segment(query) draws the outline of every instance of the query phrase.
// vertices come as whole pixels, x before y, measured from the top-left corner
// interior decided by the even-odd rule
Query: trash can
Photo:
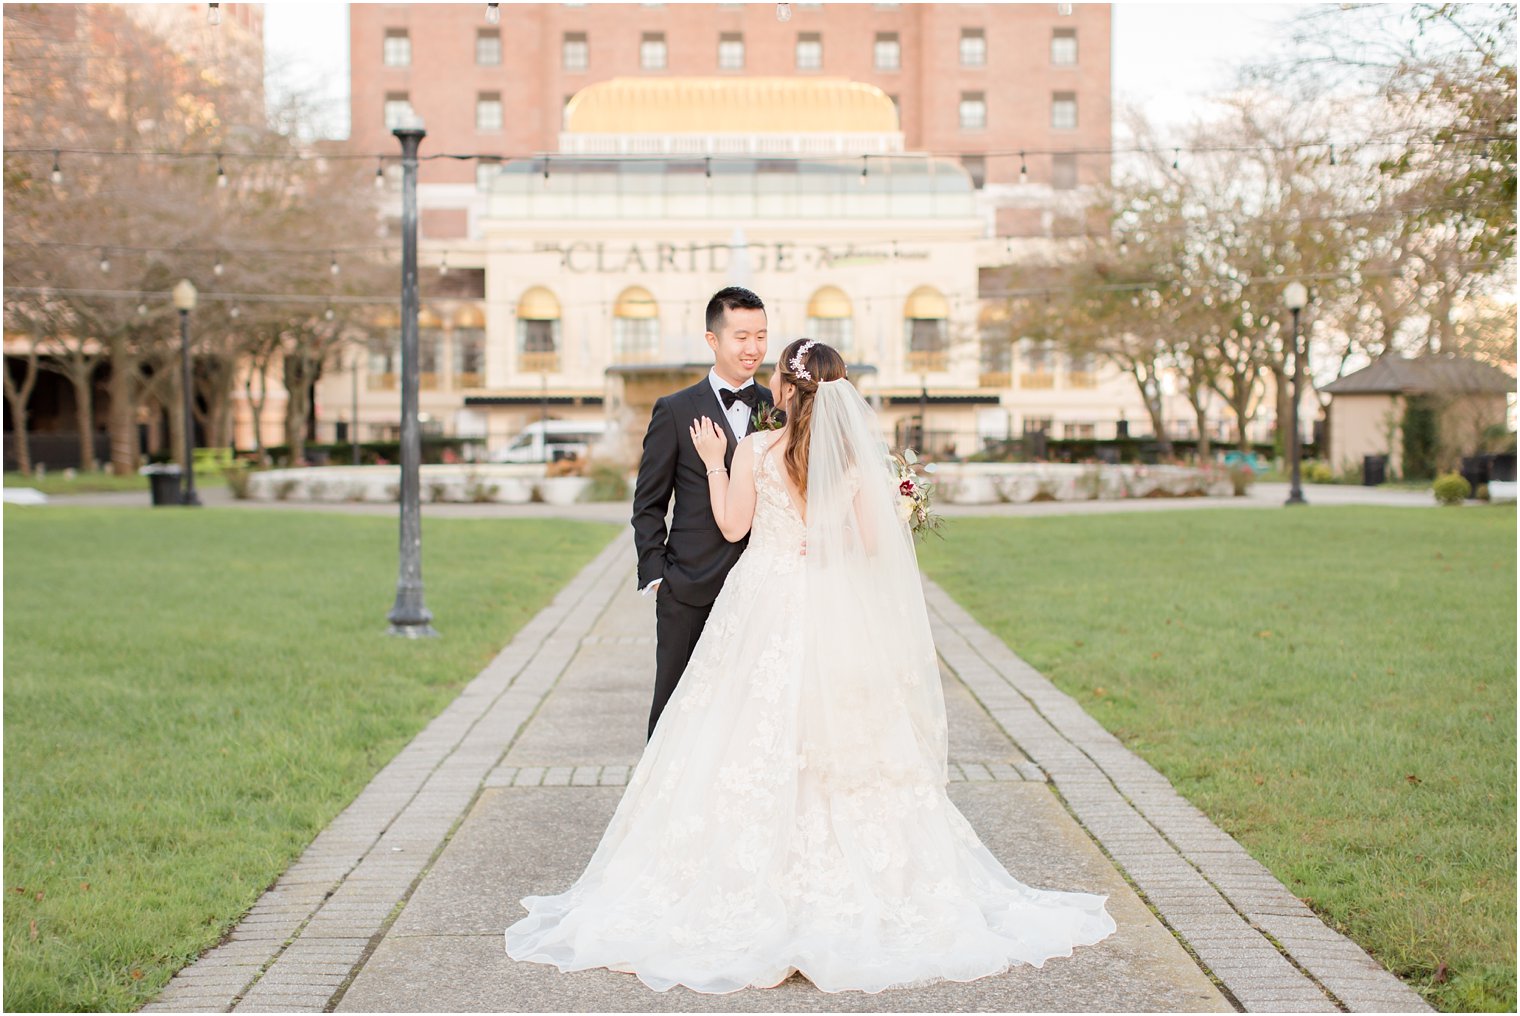
[[[181,468],[176,464],[159,464],[143,467],[140,472],[149,476],[151,492],[151,505],[156,506],[177,506],[181,504]]]
[[[1386,481],[1388,455],[1369,455],[1364,457],[1363,468],[1363,486],[1376,486]]]
[[[1469,483],[1475,493],[1480,486],[1485,486],[1490,482],[1492,466],[1494,459],[1494,455],[1477,455],[1462,458],[1459,472]]]

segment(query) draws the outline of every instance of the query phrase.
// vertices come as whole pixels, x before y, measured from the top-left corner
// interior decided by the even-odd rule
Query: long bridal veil
[[[944,700],[912,536],[899,512],[896,471],[880,433],[876,413],[847,379],[819,383],[812,412],[806,504],[804,675],[817,682],[815,702],[820,706],[804,715],[804,758],[809,757],[808,742],[828,748],[827,776],[830,780],[909,782],[931,781],[942,785],[946,775],[947,736]]]

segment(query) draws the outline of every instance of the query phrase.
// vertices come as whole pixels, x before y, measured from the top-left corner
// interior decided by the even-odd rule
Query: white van
[[[492,453],[489,460],[500,463],[545,463],[571,457],[583,459],[587,458],[591,449],[606,435],[607,423],[603,420],[589,420],[573,421],[552,420],[534,422],[526,427],[506,446]]]

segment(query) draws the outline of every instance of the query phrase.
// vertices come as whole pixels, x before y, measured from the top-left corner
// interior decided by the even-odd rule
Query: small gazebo
[[[1410,358],[1390,354],[1319,389],[1333,397],[1328,408],[1329,461],[1335,469],[1359,468],[1365,455],[1387,455],[1389,470],[1402,475],[1402,422],[1410,400],[1423,399],[1435,415],[1439,467],[1452,470],[1461,456],[1476,454],[1487,429],[1507,421],[1508,401],[1516,389],[1516,379],[1498,366],[1462,356],[1433,354]]]

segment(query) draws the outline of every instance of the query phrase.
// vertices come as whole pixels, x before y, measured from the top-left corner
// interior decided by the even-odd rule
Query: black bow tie
[[[749,385],[741,389],[737,390],[726,388],[720,389],[720,394],[725,410],[731,408],[736,400],[742,402],[751,409],[757,409],[761,402],[758,385]]]

